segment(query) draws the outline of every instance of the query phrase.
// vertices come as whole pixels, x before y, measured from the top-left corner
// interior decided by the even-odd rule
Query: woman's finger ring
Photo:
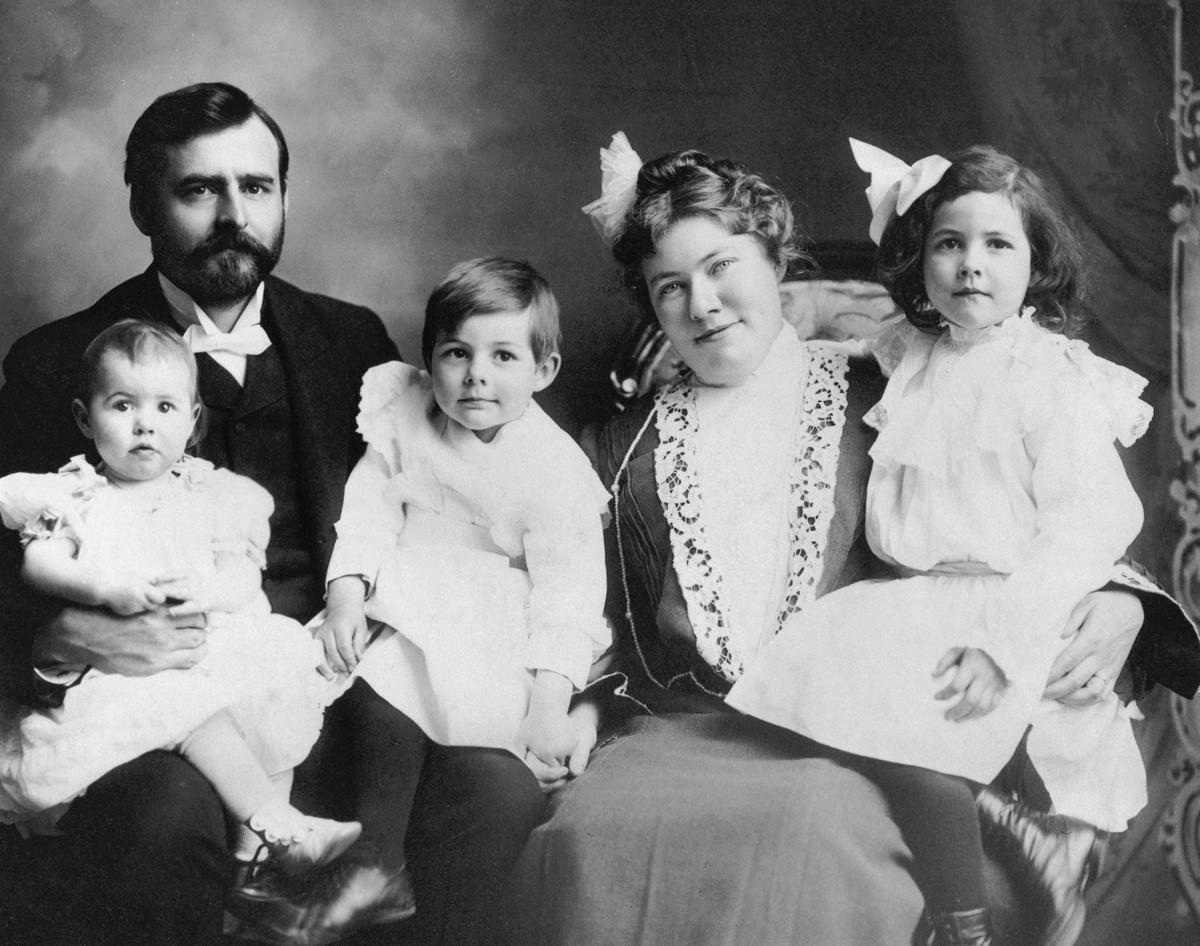
[[[1107,687],[1111,683],[1109,679],[1100,674],[1094,674],[1089,679],[1088,683],[1096,682],[1098,681],[1101,687]]]

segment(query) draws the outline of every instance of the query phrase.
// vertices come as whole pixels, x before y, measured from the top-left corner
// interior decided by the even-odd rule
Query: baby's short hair
[[[432,352],[438,338],[455,332],[468,317],[477,315],[528,311],[530,315],[531,349],[538,364],[559,350],[561,340],[558,303],[546,280],[527,262],[496,256],[486,256],[459,263],[452,268],[432,292],[426,305],[422,341],[422,356],[427,367],[431,364]]]
[[[127,318],[110,326],[98,334],[85,349],[77,386],[78,396],[86,403],[96,392],[99,382],[100,364],[105,354],[111,352],[122,354],[130,361],[136,363],[150,356],[178,361],[188,374],[189,388],[193,403],[199,403],[197,366],[192,352],[179,334],[163,324],[143,319]]]

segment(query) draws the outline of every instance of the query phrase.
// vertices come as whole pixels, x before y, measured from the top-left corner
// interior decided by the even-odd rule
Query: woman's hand
[[[1074,608],[1061,636],[1070,641],[1052,665],[1043,698],[1078,706],[1088,705],[1106,697],[1111,691],[1124,666],[1145,617],[1140,599],[1131,592],[1123,590],[1104,590],[1090,593]]]
[[[947,720],[958,721],[984,716],[992,711],[1002,698],[1008,685],[1007,679],[1000,668],[984,650],[968,647],[953,647],[943,656],[933,671],[933,677],[937,678],[953,670],[953,676],[947,684],[934,695],[936,700],[948,700],[961,693],[961,699],[947,710],[944,715]]]

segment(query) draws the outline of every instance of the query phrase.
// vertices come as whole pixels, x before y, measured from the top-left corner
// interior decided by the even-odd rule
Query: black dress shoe
[[[346,857],[323,871],[307,895],[304,925],[308,944],[328,943],[351,935],[369,927],[396,922],[409,918],[416,912],[411,876],[406,867],[389,872],[377,860]]]
[[[291,876],[287,874],[272,860],[239,863],[235,873],[234,884],[227,901],[223,929],[224,935],[285,946],[306,946],[306,940],[298,935],[304,923],[308,888],[317,880],[314,875]]]
[[[224,934],[281,946],[324,946],[373,926],[396,922],[412,916],[416,910],[410,874],[406,867],[388,872],[369,850],[352,851],[322,870],[295,878],[272,866],[271,861],[239,870],[239,881],[229,898],[224,927]]]

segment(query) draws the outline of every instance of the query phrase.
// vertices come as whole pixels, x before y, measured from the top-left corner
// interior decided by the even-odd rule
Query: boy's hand
[[[961,693],[962,698],[943,714],[948,721],[960,721],[984,716],[992,711],[1002,698],[1009,683],[1001,669],[984,650],[968,647],[953,647],[941,658],[933,672],[935,679],[954,669],[953,675],[947,684],[934,695],[936,700],[948,700]]]
[[[314,636],[322,645],[326,661],[317,669],[329,680],[338,674],[347,675],[353,671],[364,653],[367,642],[367,619],[362,609],[343,608],[327,612],[324,621],[314,630]]]
[[[365,651],[369,639],[365,607],[367,587],[365,579],[357,575],[345,575],[334,579],[328,585],[326,598],[327,606],[323,621],[312,633],[323,646],[326,661],[317,668],[324,678],[332,680],[336,674],[347,675],[353,671]]]
[[[579,777],[585,770],[590,758],[590,754],[598,739],[598,712],[596,706],[584,701],[571,710],[569,718],[575,733],[575,743],[566,760],[566,771],[560,778],[540,780],[543,792],[549,793],[561,788],[569,779]]]
[[[516,737],[518,749],[523,750],[522,759],[538,780],[544,790],[550,790],[560,784],[568,775],[567,761],[575,748],[579,738],[575,727],[566,713],[541,713],[531,710],[519,726]]]

